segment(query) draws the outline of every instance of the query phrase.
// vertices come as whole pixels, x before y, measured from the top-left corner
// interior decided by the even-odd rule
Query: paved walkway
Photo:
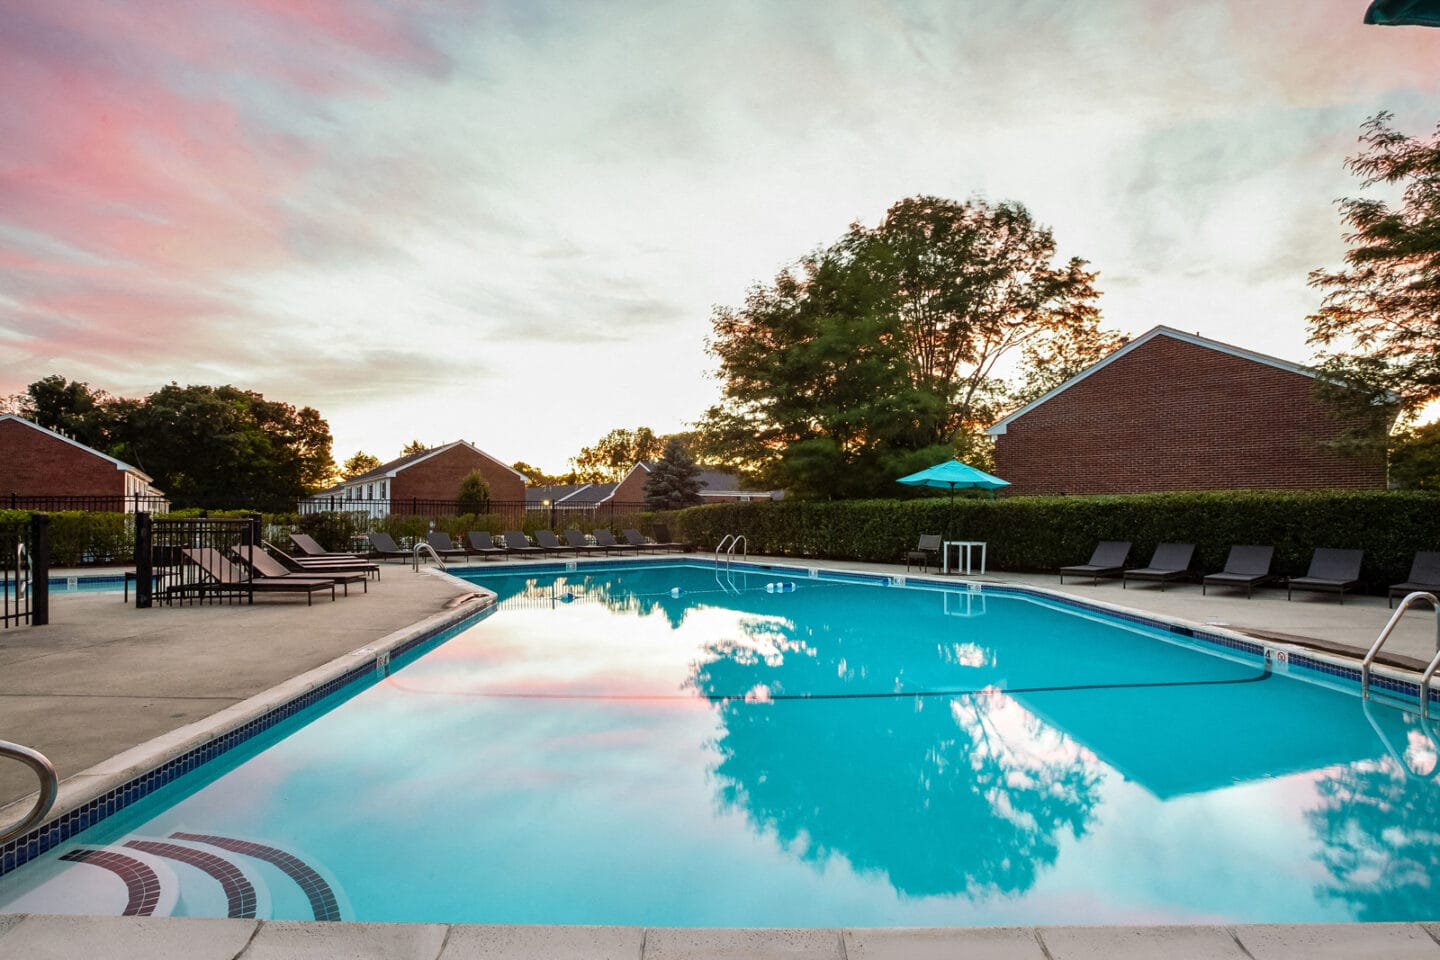
[[[35,746],[48,754],[72,784],[80,771],[155,739],[173,736],[297,678],[426,619],[453,613],[469,591],[448,579],[391,564],[367,592],[308,607],[300,598],[262,597],[252,606],[213,605],[136,610],[112,594],[57,595],[52,601],[50,626],[0,632],[0,737]],[[275,957],[512,958],[901,958],[980,957],[1022,960],[1149,957],[1190,958],[1410,957],[1440,960],[1440,931],[1429,924],[954,929],[936,930],[798,930],[790,931],[291,923],[250,921],[0,916],[0,959],[93,956],[112,958],[270,958]],[[1366,649],[1390,616],[1383,599],[1305,595],[1287,603],[1283,590],[1265,590],[1249,601],[1237,593],[1202,596],[1197,586],[1123,588],[1116,582],[1059,584],[1055,576],[991,574],[979,580],[1037,585],[1094,601],[1356,654]],[[1410,665],[1428,660],[1436,646],[1436,616],[1428,610],[1406,614],[1391,645]],[[0,766],[0,807],[34,788],[28,771]],[[825,566],[896,574],[903,566],[825,561]],[[806,566],[818,563],[776,558],[773,562]]]

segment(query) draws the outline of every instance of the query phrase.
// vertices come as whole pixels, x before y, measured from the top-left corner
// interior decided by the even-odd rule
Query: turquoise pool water
[[[61,859],[76,850],[129,850],[171,886],[156,912],[225,914],[239,907],[274,917],[318,917],[315,877],[332,893],[337,916],[361,920],[738,926],[914,925],[1411,920],[1435,916],[1429,876],[1440,852],[1440,802],[1433,741],[1414,717],[1268,668],[1260,657],[1200,652],[1168,632],[1022,598],[742,573],[679,564],[615,570],[475,576],[503,598],[494,614],[334,706],[312,710],[0,879],[0,908],[88,911],[85,898],[125,899],[104,869]],[[218,854],[250,878],[249,902],[204,869],[163,844]],[[794,580],[794,592],[766,592],[776,580]]]

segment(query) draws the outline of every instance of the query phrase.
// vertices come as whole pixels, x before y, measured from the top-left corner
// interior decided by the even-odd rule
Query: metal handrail
[[[1423,702],[1428,702],[1428,695],[1426,685],[1437,667],[1440,667],[1440,645],[1440,603],[1434,594],[1422,591],[1417,591],[1409,594],[1402,600],[1370,648],[1361,663],[1362,685],[1362,697],[1368,698],[1370,682],[1371,666],[1375,658],[1399,622],[1405,611],[1415,602],[1427,601],[1436,609],[1437,621],[1437,657],[1433,659],[1422,679],[1420,693]]]
[[[40,779],[41,788],[33,810],[14,827],[0,833],[0,844],[27,832],[41,822],[51,809],[58,793],[58,778],[53,764],[40,752],[8,741],[0,740],[0,756],[18,760],[32,768]]]
[[[748,540],[744,534],[735,536],[727,552],[726,560],[727,570],[729,569],[737,546],[745,545],[741,555],[743,560],[748,558]]]
[[[435,560],[442,570],[447,569],[445,563],[433,546],[427,542],[421,541],[414,546],[413,557],[412,570],[418,571],[419,567],[420,558],[422,551],[428,551]]]
[[[726,534],[717,545],[714,557],[716,565],[718,566],[721,552],[736,539],[734,534]]]
[[[26,599],[31,585],[31,576],[33,568],[29,562],[24,541],[16,543],[16,597],[17,601]]]

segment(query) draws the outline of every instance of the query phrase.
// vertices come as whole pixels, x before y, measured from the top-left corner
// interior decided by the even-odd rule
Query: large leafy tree
[[[742,306],[717,308],[707,349],[718,359],[724,399],[697,426],[703,455],[803,497],[894,494],[893,479],[959,451],[985,458],[975,434],[1010,403],[997,372],[1003,358],[1021,355],[1037,365],[1056,355],[1093,363],[1110,342],[1099,331],[1094,276],[1079,258],[1056,264],[1054,237],[1019,205],[914,197],[895,204],[875,229],[855,224],[838,243],[807,256],[771,284],[752,288]]]
[[[88,383],[68,380],[60,375],[54,374],[31,383],[24,393],[8,397],[4,405],[6,412],[12,412],[43,427],[60,432],[92,448],[108,453],[114,424],[114,398],[102,391],[91,389]]]
[[[381,466],[379,458],[363,451],[358,451],[344,462],[341,469],[341,478],[348,479],[359,476]]]
[[[576,478],[573,482],[600,482],[620,480],[636,462],[653,460],[662,453],[665,438],[657,436],[650,427],[641,426],[633,430],[622,428],[612,430],[593,444],[583,448],[572,461]]]
[[[1349,246],[1342,269],[1312,271],[1309,284],[1326,291],[1320,309],[1308,318],[1310,342],[1320,349],[1319,367],[1329,384],[1344,383],[1346,388],[1326,391],[1328,397],[1353,412],[1382,410],[1388,405],[1398,405],[1402,426],[1425,404],[1440,397],[1440,127],[1428,141],[1404,135],[1391,126],[1392,116],[1382,112],[1363,124],[1360,152],[1346,163],[1364,188],[1383,187],[1399,198],[1393,203],[1375,196],[1343,199],[1338,203]]]

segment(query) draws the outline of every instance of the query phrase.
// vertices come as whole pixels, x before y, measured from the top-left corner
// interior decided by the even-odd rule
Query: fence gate
[[[0,524],[0,627],[31,625],[48,625],[49,547],[49,516],[44,514],[32,514],[31,519]]]

